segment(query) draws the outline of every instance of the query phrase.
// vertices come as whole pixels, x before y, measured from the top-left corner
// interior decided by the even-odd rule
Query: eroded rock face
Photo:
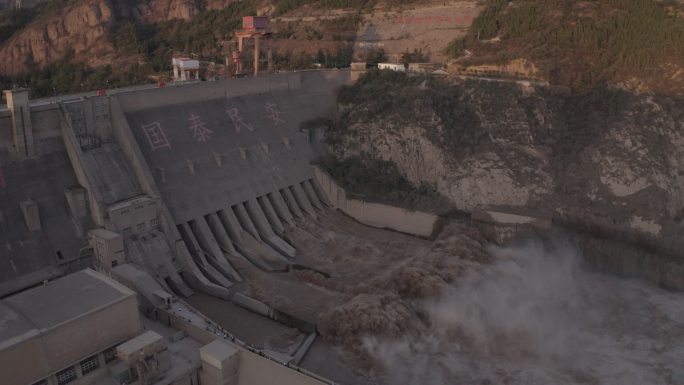
[[[383,115],[373,114],[374,100],[368,100],[347,108],[347,129],[333,149],[341,156],[362,154],[394,161],[410,181],[431,183],[460,209],[469,211],[476,207],[489,205],[545,209],[553,212],[558,219],[590,228],[598,227],[604,230],[636,235],[655,242],[679,239],[684,231],[682,222],[684,210],[684,102],[672,98],[633,94],[617,89],[603,89],[590,95],[574,96],[562,90],[512,83],[467,82],[449,85],[450,92],[437,85],[415,92],[410,105],[395,106]],[[453,100],[441,109],[432,102],[435,93]]]
[[[230,4],[233,0],[206,0],[206,9],[213,10],[219,10],[225,7]],[[263,14],[265,13],[260,13]]]
[[[60,12],[43,20],[38,20],[4,43],[0,48],[0,73],[7,75],[14,75],[25,72],[33,66],[42,67],[61,58],[71,49],[77,55],[88,53],[88,64],[97,65],[109,62],[113,53],[113,48],[107,36],[108,27],[113,19],[113,9],[109,1],[97,0],[91,0],[70,6]]]
[[[117,9],[124,18],[133,18],[142,23],[155,23],[175,19],[180,19],[187,20],[192,18],[200,11],[199,6],[199,2],[195,0],[150,0],[146,1],[140,1],[129,4],[117,4]]]
[[[109,0],[85,0],[68,5],[62,10],[43,18],[39,18],[5,42],[0,47],[0,74],[12,76],[27,72],[35,68],[42,68],[62,58],[71,49],[76,59],[84,62],[91,66],[97,66],[111,63],[116,59],[127,59],[116,57],[110,34],[113,23],[124,20],[132,20],[147,24],[177,19],[191,20],[200,10],[199,0],[151,0],[118,2]],[[219,2],[215,1],[211,4],[215,7],[221,6]]]

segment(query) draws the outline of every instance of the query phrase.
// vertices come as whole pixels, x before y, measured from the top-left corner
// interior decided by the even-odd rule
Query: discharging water
[[[572,247],[531,243],[521,248],[498,248],[492,250],[498,261],[459,279],[441,299],[414,304],[427,315],[429,323],[424,332],[397,340],[365,339],[366,346],[385,367],[385,382],[393,384],[480,384],[551,385],[574,384],[627,385],[684,384],[684,294],[668,292],[648,283],[618,278],[585,271],[580,266],[581,258]]]

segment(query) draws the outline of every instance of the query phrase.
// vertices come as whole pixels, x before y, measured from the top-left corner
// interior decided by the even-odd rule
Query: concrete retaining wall
[[[370,226],[389,229],[422,237],[429,237],[432,233],[438,219],[437,215],[416,211],[410,211],[399,207],[347,198],[345,190],[338,185],[328,174],[317,166],[313,166],[313,175],[321,190],[333,206],[360,222]]]
[[[309,385],[332,384],[334,383],[306,370],[290,364],[286,366],[266,356],[257,353],[251,348],[243,346],[241,342],[236,340],[232,343],[239,345],[240,351],[239,384],[260,385],[268,385],[273,384],[273,379],[278,378],[278,384],[289,385]],[[221,337],[219,337],[206,330],[201,329],[191,323],[181,319],[163,310],[158,309],[158,320],[166,324],[171,327],[182,330],[191,337],[203,343],[207,344]]]

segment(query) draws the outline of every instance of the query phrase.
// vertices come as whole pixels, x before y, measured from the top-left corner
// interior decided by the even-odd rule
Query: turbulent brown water
[[[580,256],[571,246],[530,243],[521,248],[497,248],[490,250],[498,261],[463,277],[439,299],[415,304],[425,314],[429,325],[422,333],[395,340],[365,339],[364,345],[384,366],[384,382],[394,384],[516,384],[522,385],[577,384],[602,384],[609,385],[684,384],[684,294],[669,292],[647,283],[588,272],[582,269]]]

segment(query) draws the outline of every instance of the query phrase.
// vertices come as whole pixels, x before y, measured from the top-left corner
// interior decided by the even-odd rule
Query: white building
[[[172,58],[173,71],[173,75],[174,81],[181,81],[195,79],[199,79],[199,61],[197,60],[182,57],[178,58]]]
[[[406,68],[404,64],[402,63],[378,63],[378,69],[381,70],[388,70],[400,72],[406,72]]]
[[[426,63],[409,63],[408,68],[408,72],[428,74],[440,69],[444,66],[438,63],[432,63],[428,62]]]

